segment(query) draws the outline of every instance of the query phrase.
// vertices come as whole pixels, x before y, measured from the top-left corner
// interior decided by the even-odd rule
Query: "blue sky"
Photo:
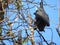
[[[58,25],[57,24],[59,23],[58,18],[58,11],[57,0],[49,0],[51,1],[45,0],[47,4],[49,4],[53,6],[57,6],[55,7],[56,9],[54,11],[54,8],[47,6],[45,6],[45,10],[48,15],[49,15],[50,21],[50,28],[52,28],[53,34],[53,42],[54,42],[58,45],[60,45],[59,41],[60,43],[60,38],[57,33],[56,30],[56,29]],[[51,30],[49,29],[47,30],[46,28],[46,33],[43,33],[44,37],[46,37],[47,41],[49,39],[51,39]]]

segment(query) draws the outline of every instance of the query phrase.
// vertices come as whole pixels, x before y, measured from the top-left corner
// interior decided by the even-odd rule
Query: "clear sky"
[[[59,21],[58,20],[58,14],[57,1],[59,0],[45,0],[47,4],[52,5],[50,6],[54,6],[56,7],[44,6],[45,8],[46,13],[49,15],[50,21],[50,27],[48,28],[52,28],[53,34],[53,40],[52,41],[56,43],[58,45],[60,45],[60,38],[57,33],[56,30],[56,29],[58,25],[57,25]],[[46,37],[47,40],[51,39],[52,34],[51,29],[46,29],[46,31],[47,32],[43,33],[44,37]],[[54,10],[54,8],[55,8],[55,9]]]

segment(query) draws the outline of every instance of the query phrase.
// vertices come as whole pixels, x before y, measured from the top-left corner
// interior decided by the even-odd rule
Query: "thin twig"
[[[48,43],[40,32],[37,30],[37,31],[42,38],[43,38],[44,42],[46,42],[47,45],[50,45]]]

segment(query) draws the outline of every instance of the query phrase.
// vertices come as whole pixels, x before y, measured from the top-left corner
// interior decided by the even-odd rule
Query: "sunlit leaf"
[[[22,44],[24,44],[29,40],[27,36],[22,42]]]
[[[10,21],[7,25],[7,26],[11,26],[12,23]]]
[[[5,34],[7,34],[7,36],[9,36],[13,37],[14,35],[15,34],[11,31],[9,31]]]
[[[0,37],[2,33],[2,26],[0,24]]]
[[[0,30],[2,30],[1,24],[0,26]]]
[[[20,0],[16,1],[14,4],[17,6],[15,7],[19,10],[20,8],[21,10],[22,0],[18,1]]]

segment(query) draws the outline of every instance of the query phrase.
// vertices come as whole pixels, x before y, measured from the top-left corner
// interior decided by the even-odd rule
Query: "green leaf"
[[[9,32],[5,33],[7,34],[11,33]]]
[[[24,41],[23,39],[22,44],[24,44],[29,40],[27,36],[25,39],[24,37]]]
[[[19,1],[19,0],[14,3],[16,6],[16,7],[18,10],[21,9],[22,5],[21,7],[22,3],[22,1],[21,0]]]
[[[2,25],[0,23],[0,30],[2,30]]]
[[[0,25],[0,37],[2,33],[2,25]]]
[[[11,36],[14,36],[14,34],[13,32]]]
[[[1,26],[0,29],[1,30],[2,30]]]

